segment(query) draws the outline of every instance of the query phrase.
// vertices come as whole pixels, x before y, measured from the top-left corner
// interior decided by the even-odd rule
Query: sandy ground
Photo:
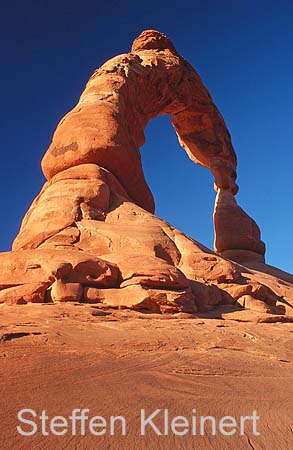
[[[149,315],[127,310],[117,311],[73,304],[4,306],[0,308],[1,403],[0,414],[0,448],[7,450],[67,450],[189,450],[193,449],[246,450],[293,450],[292,421],[293,406],[292,395],[292,339],[293,323],[259,323],[263,316],[255,314],[254,323],[246,322],[246,313],[226,313],[216,319],[197,317],[181,314],[170,316]],[[191,420],[192,409],[196,409],[197,415],[213,415],[218,419],[229,414],[237,419],[242,415],[251,415],[254,409],[260,417],[257,424],[258,437],[254,435],[251,422],[247,422],[244,435],[240,435],[240,428],[231,436],[211,435],[211,428],[206,427],[206,436],[195,435],[176,436],[169,429],[169,434],[159,436],[148,426],[145,437],[140,435],[140,410],[145,408],[147,416],[157,409],[168,409],[170,417],[182,415]],[[40,415],[44,409],[50,420],[59,414],[68,418],[74,408],[90,408],[89,416],[102,415],[108,421],[105,436],[94,436],[86,429],[86,436],[72,436],[70,430],[64,436],[43,435],[36,418],[38,429],[34,436],[21,436],[15,427],[20,424],[16,413],[23,408],[31,408]],[[121,436],[121,428],[116,427],[114,437],[109,434],[109,417],[123,415],[126,421],[126,436]],[[162,432],[163,422],[161,413],[153,421]],[[31,425],[22,425],[24,430],[32,430]]]

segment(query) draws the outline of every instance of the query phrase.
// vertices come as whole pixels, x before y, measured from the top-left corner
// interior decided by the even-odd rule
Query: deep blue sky
[[[132,40],[144,29],[157,29],[166,33],[172,40],[176,48],[198,71],[223,115],[230,130],[239,161],[238,172],[239,193],[237,197],[238,203],[260,224],[263,239],[267,245],[267,262],[293,273],[292,208],[292,193],[293,91],[292,87],[293,59],[293,5],[291,1],[226,0],[186,1],[113,1],[86,0],[12,1],[1,6],[1,127],[1,218],[0,251],[9,250],[25,212],[43,184],[44,179],[40,169],[40,160],[49,143],[57,122],[74,105],[93,70],[111,57],[129,50]],[[167,117],[163,116],[151,122],[146,130],[147,142],[142,150],[145,173],[156,200],[157,214],[211,248],[213,237],[212,214],[214,197],[212,177],[207,170],[193,164],[180,147]]]

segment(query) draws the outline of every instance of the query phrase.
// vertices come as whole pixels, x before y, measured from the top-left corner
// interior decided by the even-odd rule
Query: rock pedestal
[[[250,261],[265,262],[265,243],[261,241],[260,230],[255,221],[238,205],[234,196],[231,192],[225,189],[219,189],[215,202],[214,217],[215,239],[215,251],[225,257],[241,263],[246,263]]]

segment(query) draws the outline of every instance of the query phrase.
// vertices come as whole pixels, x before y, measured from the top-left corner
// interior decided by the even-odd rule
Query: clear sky
[[[9,250],[24,214],[44,182],[40,167],[40,159],[48,146],[57,123],[63,115],[73,107],[93,70],[112,56],[129,51],[133,39],[144,29],[158,29],[169,36],[177,49],[198,71],[224,117],[231,134],[238,157],[238,182],[240,189],[236,200],[258,223],[267,246],[267,262],[293,273],[292,203],[293,77],[293,3],[289,0],[266,0],[144,1],[54,0],[12,1],[1,4],[1,134],[1,218],[0,251]],[[146,177],[155,196],[157,214],[194,238],[211,248],[213,241],[212,215],[214,198],[213,181],[209,171],[193,164],[181,148],[167,116],[163,116],[151,121],[146,130],[147,141],[141,150]]]

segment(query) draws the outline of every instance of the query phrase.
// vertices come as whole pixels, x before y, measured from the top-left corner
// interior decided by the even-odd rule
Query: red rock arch
[[[238,190],[235,182],[237,161],[228,130],[222,117],[196,71],[178,54],[170,40],[160,32],[149,30],[144,32],[134,41],[131,53],[120,55],[111,59],[94,72],[80,98],[79,102],[60,122],[54,134],[52,141],[42,161],[43,172],[48,179],[66,169],[80,164],[93,163],[105,168],[117,177],[135,203],[149,211],[154,212],[154,202],[153,197],[144,177],[139,149],[144,143],[144,128],[149,120],[161,114],[170,114],[180,144],[185,149],[192,161],[210,169],[214,173],[216,186],[228,189],[235,194]]]

